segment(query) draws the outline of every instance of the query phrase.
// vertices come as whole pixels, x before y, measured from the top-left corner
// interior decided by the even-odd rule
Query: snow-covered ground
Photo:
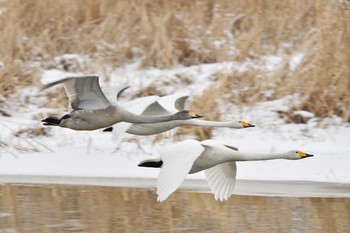
[[[158,156],[157,147],[177,142],[171,136],[157,143],[153,143],[154,136],[139,136],[125,135],[125,139],[117,149],[112,139],[112,135],[101,131],[83,132],[73,131],[69,129],[51,127],[50,136],[42,136],[32,137],[23,132],[19,137],[12,135],[19,130],[26,132],[33,128],[38,130],[42,127],[39,119],[34,118],[40,113],[44,115],[54,110],[39,108],[40,104],[46,101],[43,94],[37,94],[38,86],[23,89],[23,95],[17,99],[26,98],[27,107],[11,107],[11,117],[0,116],[0,142],[7,145],[0,146],[0,175],[24,175],[104,177],[133,177],[152,178],[157,177],[159,170],[136,167],[139,162],[147,157]],[[253,128],[236,130],[219,128],[214,130],[213,138],[226,144],[238,147],[240,151],[249,152],[282,152],[296,149],[316,155],[312,158],[294,161],[282,160],[251,162],[238,162],[238,168],[237,179],[278,180],[319,181],[346,183],[350,183],[350,126],[336,117],[321,120],[314,117],[312,113],[298,112],[309,119],[306,124],[286,124],[277,112],[286,109],[293,101],[297,101],[298,96],[288,96],[283,99],[258,103],[256,106],[243,108],[238,112],[233,104],[227,111],[231,113],[221,119],[237,119],[244,120],[257,126]],[[150,84],[166,78],[176,84],[178,75],[184,73],[193,79],[191,84],[181,87],[181,91],[194,95],[204,90],[210,82],[210,78],[216,71],[227,72],[238,67],[243,70],[251,68],[255,65],[249,62],[244,64],[226,63],[175,68],[168,70],[149,69],[139,70],[136,65],[130,65],[114,70],[111,74],[109,83],[101,82],[104,88],[114,85],[130,85],[136,89],[146,88]],[[43,73],[42,82],[45,83],[69,74],[55,70],[49,70]],[[178,92],[179,84],[165,87],[165,92],[170,94]],[[203,172],[187,176],[193,179],[204,179]],[[269,69],[273,69],[274,62],[264,65]]]

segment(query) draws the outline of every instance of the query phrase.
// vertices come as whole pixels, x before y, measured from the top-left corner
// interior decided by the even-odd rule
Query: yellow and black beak
[[[298,151],[299,156],[302,158],[312,157],[315,155],[305,153],[301,151]]]
[[[255,127],[255,125],[250,124],[244,121],[241,121],[242,124],[244,128],[251,127]]]

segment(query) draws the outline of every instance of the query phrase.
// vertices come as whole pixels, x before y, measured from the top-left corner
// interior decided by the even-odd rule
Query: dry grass
[[[317,116],[324,117],[335,114],[342,117],[344,121],[350,121],[350,5],[346,2],[314,0],[304,1],[274,1],[270,0],[252,1],[209,0],[185,1],[151,1],[77,0],[73,1],[65,0],[5,0],[0,2],[0,8],[5,9],[0,16],[0,60],[3,64],[0,68],[0,95],[5,96],[37,81],[41,70],[32,66],[37,61],[42,69],[53,67],[70,70],[70,66],[55,63],[54,58],[63,54],[74,53],[86,56],[90,63],[83,67],[75,67],[73,71],[93,72],[100,68],[102,64],[116,66],[135,59],[142,59],[142,66],[170,67],[177,64],[189,65],[225,61],[243,61],[271,54],[283,54],[287,57],[298,52],[306,55],[301,64],[295,71],[290,71],[289,61],[285,59],[280,69],[271,73],[259,70],[253,70],[239,74],[234,72],[229,75],[218,75],[217,82],[212,88],[220,94],[216,98],[226,97],[226,101],[233,101],[237,104],[262,100],[264,91],[273,90],[273,99],[294,93],[299,93],[303,102],[298,108],[314,112]],[[214,112],[218,108],[213,102],[206,111]],[[208,102],[212,95],[205,94],[199,98]],[[11,83],[5,81],[9,79],[16,81]],[[257,75],[264,78],[256,79]]]
[[[14,93],[19,92],[22,88],[36,83],[39,76],[40,70],[35,67],[29,66],[22,61],[18,60],[10,63],[5,63],[3,67],[0,70],[0,96],[6,97]],[[1,105],[1,100],[0,103]]]

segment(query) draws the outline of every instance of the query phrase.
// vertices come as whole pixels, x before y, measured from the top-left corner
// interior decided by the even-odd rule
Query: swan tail
[[[107,128],[106,128],[102,131],[105,132],[112,132],[113,131],[113,127],[109,127]]]
[[[44,122],[44,125],[57,126],[59,126],[62,120],[67,119],[71,117],[69,114],[64,115],[62,118],[53,117],[49,117],[43,120],[40,121]]]
[[[157,168],[161,168],[163,164],[163,161],[161,160],[150,159],[148,160],[141,161],[139,165],[137,166],[142,167],[146,167]]]
[[[49,117],[43,120],[40,121],[42,121],[44,125],[57,126],[60,124],[61,120],[61,119],[54,117]]]

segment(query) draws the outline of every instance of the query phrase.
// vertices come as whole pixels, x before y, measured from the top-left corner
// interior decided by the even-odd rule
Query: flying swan
[[[111,126],[119,122],[142,123],[152,123],[165,122],[175,120],[185,120],[202,117],[185,110],[171,114],[159,116],[142,116],[129,112],[119,105],[112,105],[102,92],[99,83],[99,77],[95,75],[87,76],[70,77],[50,83],[42,87],[41,90],[51,87],[58,84],[63,83],[69,100],[72,111],[60,118],[53,117],[49,117],[43,120],[44,125],[50,125],[68,128],[75,130],[94,130]]]
[[[227,121],[210,121],[195,119],[190,119],[188,120],[178,120],[148,124],[133,124],[122,122],[106,129],[103,131],[113,131],[113,139],[117,142],[119,142],[125,132],[130,134],[139,135],[153,135],[168,131],[180,126],[193,126],[216,127],[225,127],[238,129],[252,127],[255,126],[244,121],[235,120]],[[135,114],[146,116],[159,116],[173,114],[184,109],[186,100],[188,99],[189,95],[181,93],[170,95],[161,97],[157,96],[151,96],[143,97],[121,104],[125,109]]]
[[[236,176],[236,161],[254,161],[261,160],[284,159],[296,160],[311,157],[314,155],[295,150],[283,153],[267,154],[254,154],[239,152],[237,148],[225,145],[213,140],[198,141],[196,140],[186,140],[173,145],[161,147],[158,151],[160,155],[160,159],[151,159],[142,161],[138,166],[143,167],[150,167],[161,168],[157,183],[157,201],[162,202],[178,188],[184,180],[186,175],[198,172],[204,170],[205,175],[209,186],[216,200],[227,200],[233,193]]]

